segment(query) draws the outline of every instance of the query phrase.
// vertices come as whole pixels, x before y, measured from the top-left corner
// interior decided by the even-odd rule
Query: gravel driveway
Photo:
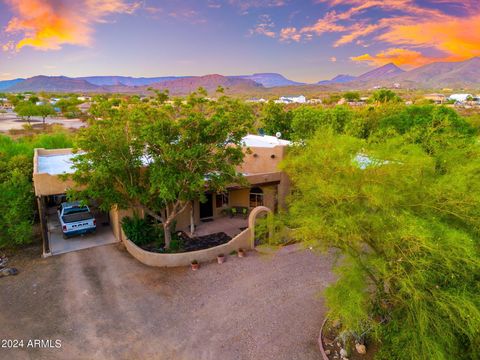
[[[0,349],[0,359],[194,359],[238,359],[281,360],[320,359],[317,344],[318,331],[324,316],[324,304],[319,292],[334,278],[330,271],[331,263],[328,257],[288,248],[274,255],[261,255],[251,251],[244,259],[229,257],[222,266],[215,263],[203,264],[199,271],[193,272],[187,268],[161,269],[144,266],[131,257],[120,245],[108,245],[40,260],[33,251],[31,256],[14,258],[11,263],[22,271],[18,276],[0,279],[0,339],[24,339],[24,349]],[[28,339],[61,340],[61,349],[26,349]]]

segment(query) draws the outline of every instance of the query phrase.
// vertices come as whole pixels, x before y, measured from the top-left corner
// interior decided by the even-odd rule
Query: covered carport
[[[40,220],[43,244],[43,256],[55,255],[102,245],[114,243],[118,241],[111,229],[110,224],[109,214],[101,211],[92,202],[89,206],[97,222],[97,232],[66,239],[63,238],[62,230],[57,215],[57,206],[66,200],[66,191],[74,186],[74,182],[64,175],[73,173],[72,164],[72,159],[75,155],[73,154],[71,149],[59,149],[53,150],[35,149],[33,179],[38,210]]]

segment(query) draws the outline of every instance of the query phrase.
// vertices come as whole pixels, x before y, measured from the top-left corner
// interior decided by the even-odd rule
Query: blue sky
[[[110,0],[0,0],[0,23],[2,27],[0,38],[0,79],[34,76],[39,74],[75,76],[98,75],[162,76],[169,75],[202,75],[216,73],[227,75],[248,74],[258,72],[279,72],[294,80],[312,82],[330,78],[340,73],[358,74],[391,61],[404,68],[411,68],[435,61],[461,61],[480,54],[480,2],[476,0],[267,0],[206,0],[186,1],[166,0],[162,1]]]

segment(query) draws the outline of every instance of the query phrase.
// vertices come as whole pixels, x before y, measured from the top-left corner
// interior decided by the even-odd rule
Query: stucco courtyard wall
[[[199,262],[206,262],[214,260],[220,254],[229,255],[232,251],[236,251],[240,248],[245,249],[250,249],[251,245],[251,230],[248,228],[235,237],[227,243],[212,248],[190,252],[170,254],[164,254],[149,252],[142,249],[129,240],[123,235],[124,243],[127,250],[131,255],[139,261],[149,266],[162,267],[170,267],[189,266],[193,260],[197,260]]]

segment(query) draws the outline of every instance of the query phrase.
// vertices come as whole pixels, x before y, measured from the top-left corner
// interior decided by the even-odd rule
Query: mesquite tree
[[[163,224],[165,236],[165,247],[169,249],[172,221],[195,200],[203,201],[206,191],[223,191],[228,184],[240,180],[235,168],[243,161],[242,139],[251,128],[252,116],[249,106],[223,96],[217,101],[210,101],[197,94],[192,94],[185,102],[176,101],[172,104],[160,104],[123,101],[114,112],[106,110],[100,120],[94,121],[91,126],[81,131],[77,145],[82,151],[75,160],[75,171],[72,178],[79,184],[87,187],[76,193],[77,197],[85,199],[97,199],[105,211],[116,205],[122,208],[140,208]]]
[[[293,190],[285,220],[293,230],[296,237],[310,246],[323,249],[337,249],[331,254],[339,254],[340,260],[335,270],[338,274],[338,281],[325,292],[331,317],[341,320],[345,332],[360,335],[367,331],[381,340],[380,358],[411,359],[474,359],[480,356],[480,148],[475,137],[465,136],[466,132],[452,130],[449,119],[425,125],[405,134],[369,141],[335,133],[331,130],[320,131],[306,143],[292,149],[284,167],[292,181]]]

